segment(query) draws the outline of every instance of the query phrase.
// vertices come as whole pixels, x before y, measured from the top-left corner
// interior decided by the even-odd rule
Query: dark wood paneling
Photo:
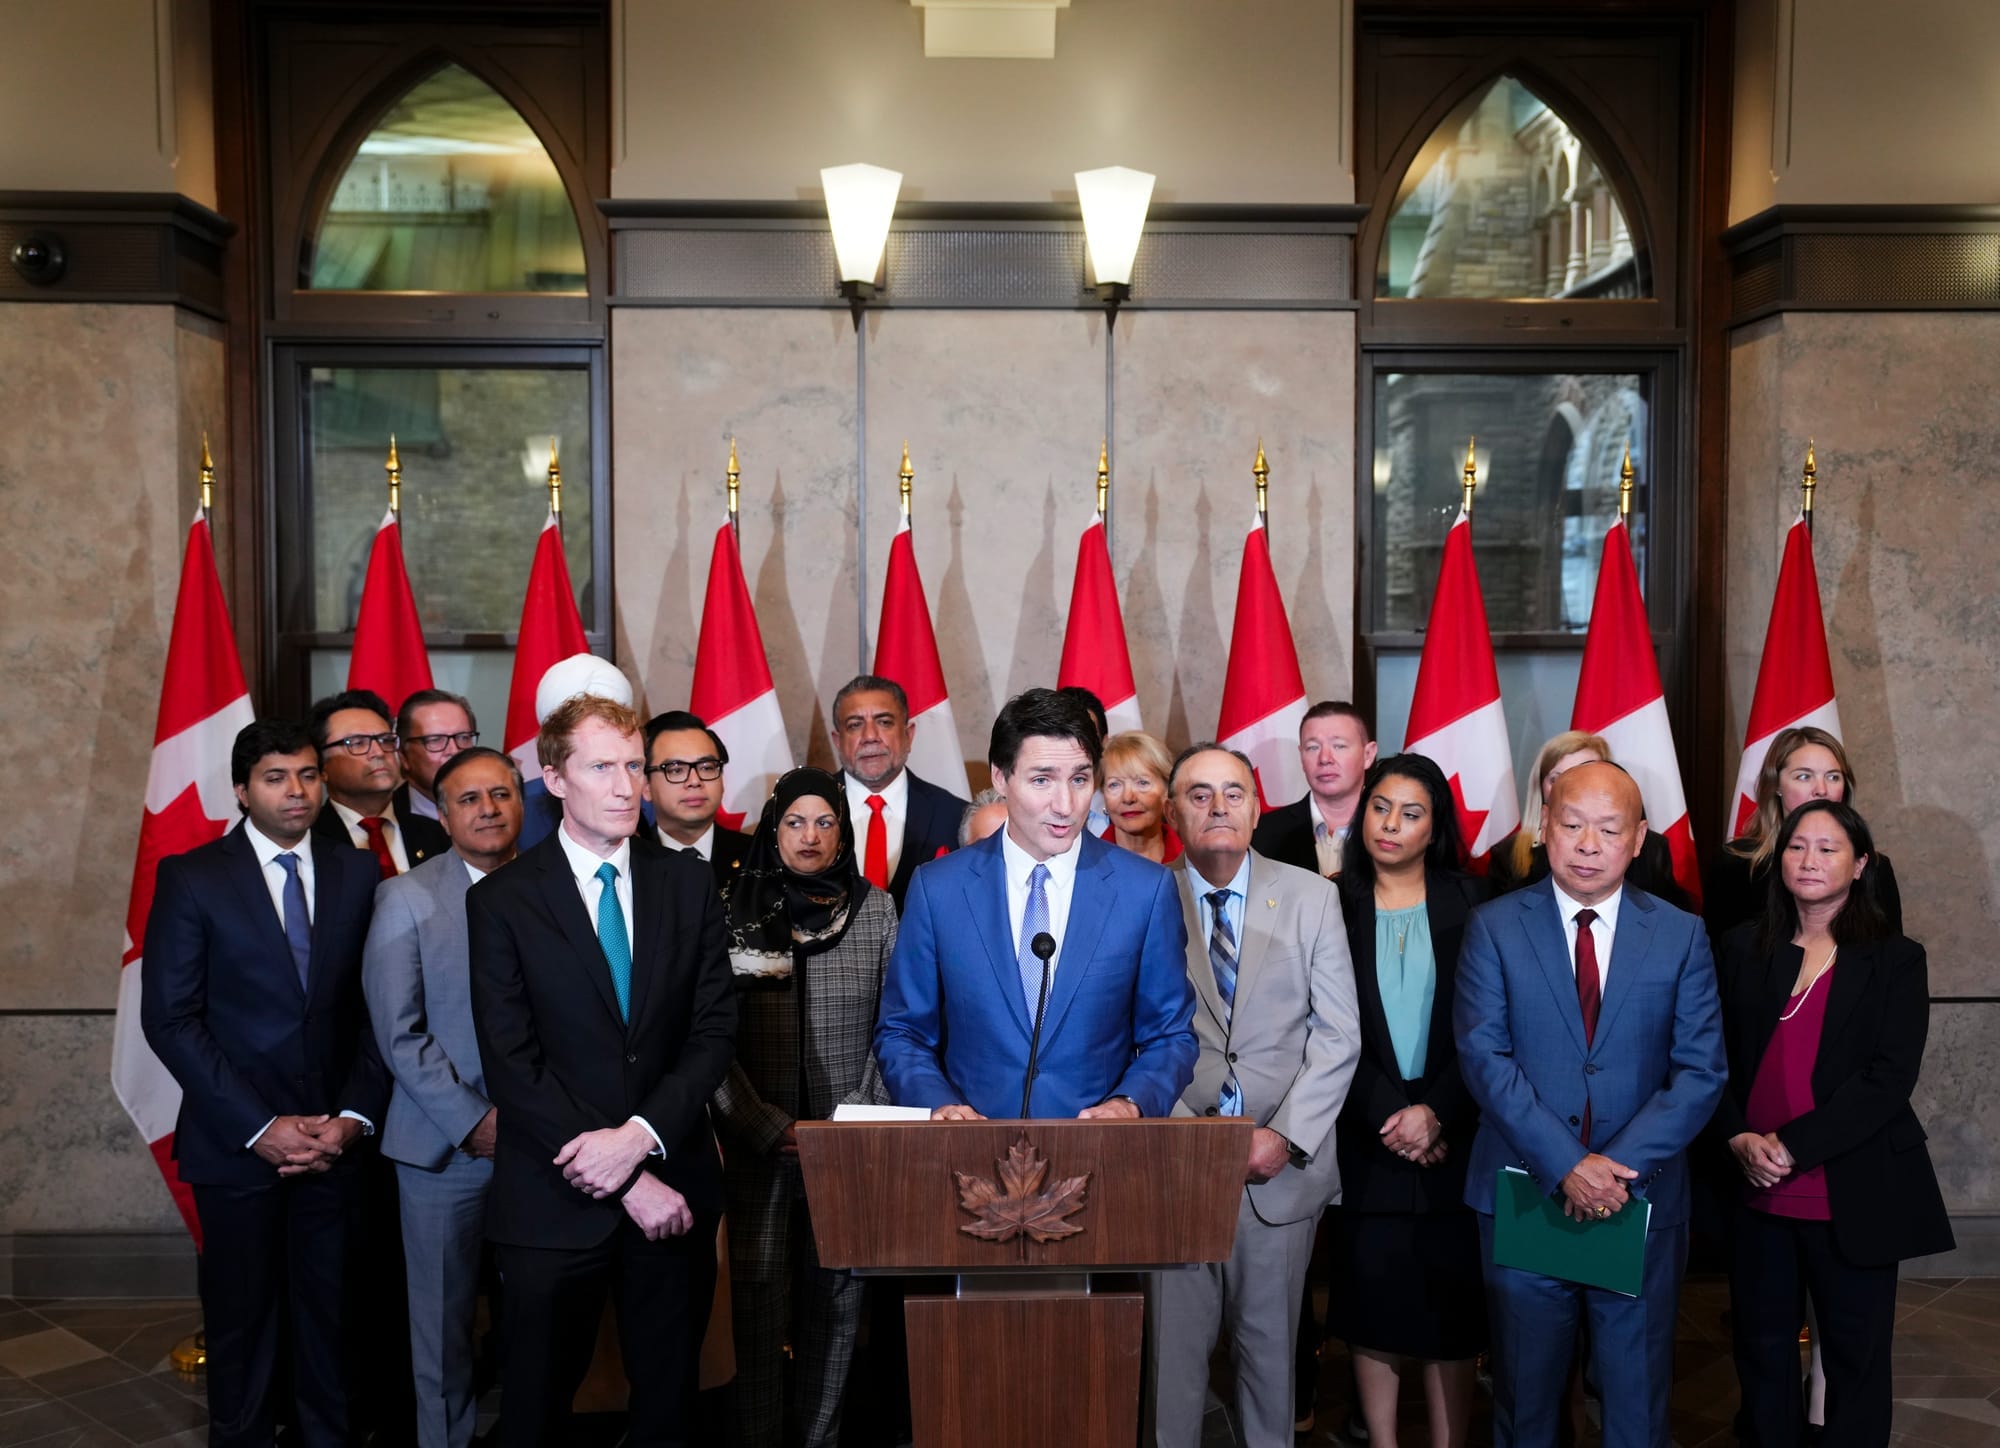
[[[1781,312],[1804,310],[2000,310],[2000,206],[1906,205],[1774,206],[1721,233],[1719,250],[1725,252],[1732,328]]]
[[[235,223],[179,194],[0,190],[0,259],[0,302],[161,303],[183,306],[212,318],[224,319],[223,257]],[[58,279],[38,284],[10,263],[15,246],[30,237],[46,237],[61,247],[66,265]]]

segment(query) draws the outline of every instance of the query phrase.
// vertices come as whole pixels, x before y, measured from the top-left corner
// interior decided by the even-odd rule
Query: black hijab
[[[868,888],[857,868],[855,838],[845,791],[837,777],[814,767],[794,768],[778,780],[764,809],[728,902],[731,961],[737,976],[779,981],[790,978],[794,959],[828,950],[843,936],[854,907]],[[838,821],[838,842],[833,859],[817,874],[800,874],[784,864],[777,837],[783,818],[802,797],[826,799]]]

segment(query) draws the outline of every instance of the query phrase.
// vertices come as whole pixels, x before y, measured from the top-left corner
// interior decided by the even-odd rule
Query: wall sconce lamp
[[[1118,165],[1074,174],[1097,295],[1107,310],[1107,326],[1114,325],[1117,306],[1130,297],[1134,262],[1156,176]]]
[[[857,330],[863,309],[876,292],[876,279],[881,270],[887,237],[903,174],[871,165],[857,163],[821,169],[826,205],[834,239],[841,294],[849,300]]]

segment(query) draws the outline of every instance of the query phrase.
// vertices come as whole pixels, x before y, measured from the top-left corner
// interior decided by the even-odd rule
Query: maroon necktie
[[[385,833],[385,821],[379,817],[362,817],[360,823],[367,838],[367,846],[377,859],[379,872],[382,879],[394,878],[399,872]]]
[[[1592,1045],[1600,1013],[1601,999],[1600,973],[1592,925],[1598,917],[1593,910],[1585,908],[1574,916],[1577,932],[1575,958],[1576,984],[1586,1043]],[[1582,1142],[1588,1150],[1591,1122],[1591,1109],[1587,1098],[1582,1118]]]

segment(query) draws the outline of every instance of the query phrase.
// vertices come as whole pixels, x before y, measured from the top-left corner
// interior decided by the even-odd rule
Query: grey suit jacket
[[[1233,1012],[1225,1013],[1208,955],[1208,937],[1201,927],[1195,892],[1209,889],[1186,861],[1176,870],[1188,935],[1188,974],[1197,996],[1194,1025],[1201,1049],[1191,1082],[1176,1105],[1175,1115],[1214,1115],[1225,1080],[1232,1070],[1243,1093],[1245,1116],[1285,1137],[1296,1148],[1293,1160],[1272,1180],[1246,1188],[1259,1219],[1273,1226],[1303,1220],[1340,1198],[1340,1179],[1333,1131],[1359,1056],[1360,1036],[1352,963],[1336,886],[1318,875],[1252,852]]]
[[[376,1041],[394,1081],[380,1148],[386,1157],[428,1170],[440,1169],[489,1109],[470,1004],[466,897],[471,881],[465,863],[455,850],[448,850],[377,886],[374,915],[363,954],[363,984]]]

